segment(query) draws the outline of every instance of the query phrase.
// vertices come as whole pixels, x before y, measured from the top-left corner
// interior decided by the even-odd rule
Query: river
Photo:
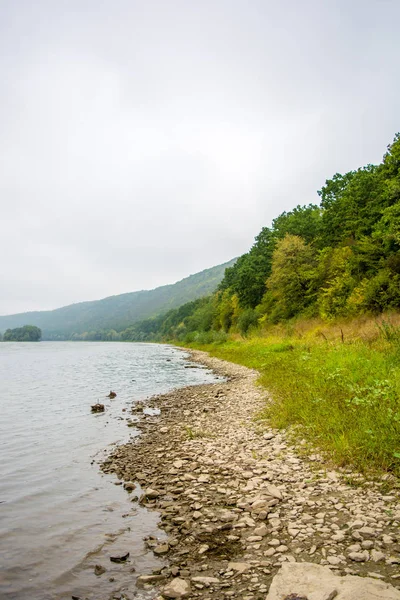
[[[111,563],[106,576],[98,577],[94,574],[94,565],[129,547],[131,569],[141,573],[163,564],[144,547],[143,536],[161,534],[157,529],[157,515],[130,503],[128,495],[112,477],[102,475],[98,464],[116,443],[122,443],[139,434],[134,427],[127,427],[132,403],[178,387],[216,381],[216,376],[206,369],[188,368],[187,354],[171,346],[151,344],[88,342],[42,342],[38,343],[0,343],[0,598],[10,600],[70,600],[72,596],[100,600],[108,598],[115,589],[113,579],[121,582],[120,566]],[[105,403],[105,413],[91,414],[90,406],[98,402]],[[118,395],[112,400],[105,397],[111,389]],[[139,592],[137,598],[147,598],[146,592]]]

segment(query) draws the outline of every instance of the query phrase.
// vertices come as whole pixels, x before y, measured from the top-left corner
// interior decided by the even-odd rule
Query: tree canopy
[[[33,342],[40,341],[42,334],[41,329],[35,326],[30,325],[26,325],[20,328],[10,329],[6,330],[3,336],[3,341]]]

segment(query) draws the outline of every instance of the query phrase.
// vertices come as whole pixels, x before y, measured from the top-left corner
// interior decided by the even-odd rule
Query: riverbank
[[[140,587],[161,589],[164,597],[182,597],[174,594],[174,585],[191,598],[264,600],[272,579],[284,563],[309,562],[325,565],[339,574],[365,575],[399,586],[400,547],[399,542],[400,505],[397,495],[386,491],[385,481],[369,482],[348,469],[333,471],[318,454],[304,456],[290,443],[285,432],[269,428],[266,422],[254,419],[270,401],[264,389],[255,385],[259,372],[193,351],[192,359],[227,377],[227,382],[189,387],[151,398],[144,404],[134,406],[133,413],[141,416],[137,425],[143,433],[134,442],[117,448],[102,466],[105,472],[114,473],[122,480],[134,503],[139,500],[147,509],[159,511],[160,517],[160,539],[146,539],[145,543],[157,556],[166,558],[165,566],[154,573],[138,573],[137,583]],[[160,409],[160,415],[143,413],[146,408]],[[355,482],[362,483],[362,487],[354,487]]]
[[[370,476],[380,477],[386,474],[391,481],[391,487],[400,484],[400,326],[390,321],[375,322],[371,319],[359,320],[336,324],[300,321],[290,330],[278,326],[253,337],[230,339],[222,343],[205,344],[192,343],[191,347],[209,352],[213,356],[256,369],[260,374],[259,383],[273,395],[274,402],[265,406],[264,416],[273,427],[290,429],[293,434],[324,451],[334,465],[347,466]]]

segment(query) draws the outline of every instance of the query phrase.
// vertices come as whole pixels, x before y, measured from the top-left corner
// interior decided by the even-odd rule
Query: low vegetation
[[[208,351],[214,356],[257,369],[260,373],[259,383],[264,386],[272,396],[260,418],[279,428],[290,428],[295,435],[326,451],[336,464],[354,466],[362,472],[391,472],[400,476],[400,316],[391,315],[394,323],[383,319],[376,321],[368,319],[329,325],[321,323],[299,322],[291,329],[274,328],[264,337],[230,340],[223,343],[200,344],[195,342],[189,345]]]

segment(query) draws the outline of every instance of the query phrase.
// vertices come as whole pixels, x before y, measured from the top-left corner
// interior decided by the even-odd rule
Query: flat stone
[[[372,578],[349,575],[342,577],[336,575],[327,567],[311,563],[289,563],[284,563],[272,582],[266,600],[280,600],[293,597],[303,597],[309,600],[326,600],[336,598],[343,600],[400,600],[400,592],[391,585]]]
[[[159,582],[165,579],[165,576],[161,575],[142,575],[137,578],[136,582],[138,586],[145,585],[154,584]]]
[[[179,577],[175,578],[165,586],[162,590],[162,594],[165,598],[170,599],[175,599],[184,598],[188,597],[191,593],[191,587],[189,582]]]
[[[260,536],[262,537],[266,536],[268,532],[268,529],[265,524],[261,525],[254,530],[254,535]]]
[[[210,481],[210,476],[206,474],[203,474],[198,477],[198,482],[201,483],[209,483]]]
[[[205,584],[206,585],[217,584],[219,583],[219,579],[209,576],[196,576],[191,578],[191,580],[195,583]]]
[[[161,544],[157,546],[153,549],[154,554],[159,555],[161,555],[160,556],[168,553],[170,548],[168,543],[164,543],[166,544]]]
[[[348,556],[352,561],[357,562],[364,562],[368,560],[369,559],[369,555],[367,551],[363,551],[365,552],[350,552]]]
[[[358,529],[358,533],[362,536],[363,539],[372,539],[376,537],[376,531],[370,527],[366,526],[362,527],[363,528]]]
[[[380,551],[376,550],[372,549],[374,550],[371,550],[371,560],[374,562],[380,562],[385,561],[385,554]]]
[[[237,571],[239,574],[244,573],[250,570],[252,566],[248,563],[244,562],[231,562],[229,563],[228,564],[228,570],[235,571]]]
[[[159,497],[160,496],[160,492],[151,488],[149,488],[144,491],[144,496],[149,499],[155,499]]]
[[[391,536],[385,534],[383,535],[382,536],[382,540],[385,545],[388,545],[393,544],[393,540]]]
[[[283,498],[282,493],[276,486],[272,484],[269,484],[263,488],[263,492],[264,490],[268,495],[280,500]]]

